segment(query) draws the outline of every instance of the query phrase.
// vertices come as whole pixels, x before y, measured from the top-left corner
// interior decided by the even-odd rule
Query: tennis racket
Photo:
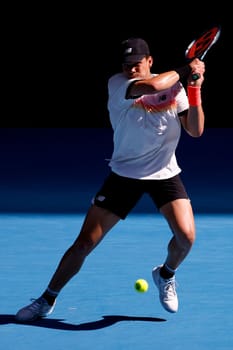
[[[192,41],[188,46],[185,52],[185,56],[188,61],[190,61],[194,59],[194,58],[198,58],[201,60],[203,60],[205,56],[211,47],[216,43],[219,38],[221,31],[221,30],[220,26],[215,26],[208,30],[207,30],[201,34],[198,38]],[[191,79],[195,80],[199,79],[199,74],[193,74]]]

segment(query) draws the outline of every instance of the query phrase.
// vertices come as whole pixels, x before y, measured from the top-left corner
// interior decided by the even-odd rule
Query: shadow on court
[[[103,319],[91,322],[75,325],[76,324],[65,323],[63,319],[51,319],[47,318],[45,319],[41,319],[28,323],[29,322],[22,323],[24,322],[17,322],[14,315],[2,314],[0,317],[0,325],[11,324],[15,324],[32,326],[46,328],[64,330],[76,331],[91,330],[95,330],[111,326],[117,322],[126,321],[133,321],[156,322],[163,322],[167,319],[152,317],[148,317],[128,316],[116,315],[102,316]]]

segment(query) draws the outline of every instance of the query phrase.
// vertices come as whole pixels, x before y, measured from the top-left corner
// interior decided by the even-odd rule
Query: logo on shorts
[[[100,195],[96,197],[96,200],[100,201],[101,202],[102,202],[107,198],[104,196]]]

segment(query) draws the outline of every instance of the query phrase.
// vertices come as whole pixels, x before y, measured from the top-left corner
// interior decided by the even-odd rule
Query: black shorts
[[[93,204],[100,207],[107,209],[117,215],[122,219],[125,219],[129,212],[132,210],[144,193],[148,193],[157,207],[158,209],[167,203],[180,198],[189,198],[179,175],[173,177],[168,179],[156,180],[142,180],[123,177],[111,172],[109,176],[106,179],[102,186],[93,199]]]

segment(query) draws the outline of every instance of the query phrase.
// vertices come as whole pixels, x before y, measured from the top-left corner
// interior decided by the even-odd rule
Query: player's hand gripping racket
[[[210,29],[206,31],[198,38],[192,41],[188,46],[185,52],[185,56],[188,61],[190,61],[194,59],[194,58],[198,58],[201,60],[203,60],[205,56],[211,47],[216,43],[219,38],[221,31],[221,30],[220,26],[215,26]],[[193,74],[191,79],[195,80],[199,79],[199,75],[197,74]]]

